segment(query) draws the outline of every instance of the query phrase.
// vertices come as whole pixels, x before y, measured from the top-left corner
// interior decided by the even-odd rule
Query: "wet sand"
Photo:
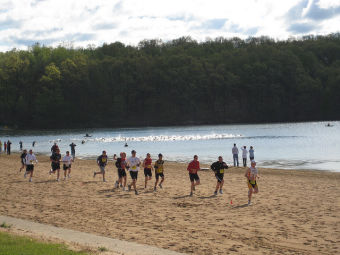
[[[20,166],[19,155],[15,154],[10,156],[0,155],[0,214],[118,239],[150,245],[191,254],[336,254],[340,248],[340,173],[317,171],[260,169],[259,192],[254,198],[252,206],[247,206],[247,186],[244,175],[245,168],[230,168],[225,175],[224,195],[213,196],[216,180],[212,171],[200,171],[201,185],[197,187],[193,197],[189,197],[190,184],[185,164],[170,162],[165,163],[165,181],[163,188],[153,192],[154,176],[148,187],[144,190],[144,175],[140,171],[137,185],[140,193],[137,197],[133,192],[125,192],[120,189],[112,189],[118,172],[111,161],[107,167],[107,183],[102,183],[100,175],[93,179],[93,170],[99,170],[94,160],[77,160],[73,165],[71,180],[56,182],[55,175],[49,176],[50,163],[46,156],[38,156],[39,163],[35,167],[33,182],[29,183],[18,170]]]

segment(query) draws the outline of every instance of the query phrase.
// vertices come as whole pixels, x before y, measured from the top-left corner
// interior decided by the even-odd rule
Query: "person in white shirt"
[[[247,152],[246,146],[243,146],[242,151],[243,165],[245,168],[247,165],[247,156],[248,150]]]
[[[71,156],[70,155],[69,151],[66,151],[66,155],[64,156],[62,160],[63,164],[64,176],[64,180],[66,180],[66,175],[69,179],[70,177],[71,169],[71,165],[73,161],[73,157]]]
[[[233,159],[234,163],[234,167],[236,167],[236,164],[238,168],[239,166],[239,162],[238,157],[239,151],[237,147],[236,148],[236,144],[234,144],[234,147],[232,149]]]
[[[29,152],[26,156],[25,159],[26,171],[24,175],[25,179],[28,173],[29,174],[30,174],[29,182],[32,182],[33,173],[34,169],[34,163],[38,163],[38,160],[37,160],[35,155],[34,155],[32,150],[29,150]]]
[[[131,190],[131,186],[133,186],[135,191],[135,194],[138,195],[138,193],[136,187],[136,183],[138,175],[139,167],[141,163],[140,159],[136,157],[136,151],[134,150],[132,150],[131,155],[132,155],[131,157],[127,159],[127,166],[130,173],[130,175],[132,179],[132,182],[129,186],[128,184],[128,189]]]

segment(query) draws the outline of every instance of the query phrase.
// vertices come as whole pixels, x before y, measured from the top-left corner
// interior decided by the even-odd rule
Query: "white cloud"
[[[26,0],[16,1],[0,0],[0,51],[9,50],[13,48],[25,48],[36,42],[54,46],[62,42],[72,42],[75,47],[80,46],[85,47],[89,44],[99,45],[116,41],[135,45],[143,39],[162,39],[163,41],[175,39],[181,36],[190,36],[199,41],[220,36],[227,37],[237,36],[244,38],[251,36],[269,36],[274,38],[283,39],[293,36],[297,36],[305,32],[298,25],[308,22],[307,17],[312,6],[321,10],[340,6],[339,0],[308,0],[290,0],[281,1],[265,0],[161,0],[125,0],[121,1],[99,0]],[[311,23],[308,27],[308,33],[318,33],[323,34],[340,31],[339,17],[333,13],[329,18],[322,16],[317,23]],[[292,8],[295,14],[293,20],[289,17]]]

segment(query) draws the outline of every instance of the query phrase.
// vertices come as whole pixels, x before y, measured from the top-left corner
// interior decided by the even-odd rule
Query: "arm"
[[[250,169],[249,167],[246,171],[245,176],[247,179],[248,181],[249,179]]]

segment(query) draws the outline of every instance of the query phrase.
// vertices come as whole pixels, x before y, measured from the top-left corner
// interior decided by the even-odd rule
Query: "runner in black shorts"
[[[152,161],[150,153],[147,153],[146,157],[143,162],[144,171],[145,179],[145,188],[147,187],[147,183],[149,179],[150,181],[152,177]]]
[[[52,169],[50,170],[49,174],[54,173],[57,171],[57,177],[56,181],[59,181],[60,169],[60,162],[61,158],[60,151],[58,148],[56,148],[54,153],[50,156],[51,164]]]
[[[211,169],[215,172],[215,176],[217,180],[216,188],[214,194],[215,195],[217,195],[218,188],[221,195],[222,194],[223,194],[222,188],[224,183],[224,175],[225,169],[229,169],[227,165],[223,160],[222,156],[219,156],[217,162],[215,162],[211,165]]]
[[[187,168],[188,172],[189,170],[189,175],[191,183],[191,189],[190,196],[192,196],[196,186],[200,184],[200,180],[198,175],[197,172],[199,169],[200,171],[200,165],[198,160],[198,156],[196,155],[194,155],[194,160],[190,162]]]
[[[120,154],[120,158],[117,158],[115,153],[113,159],[117,161],[116,162],[115,164],[117,168],[118,175],[118,179],[115,183],[115,188],[121,187],[123,187],[123,191],[125,191],[127,177],[125,169],[126,169],[126,154],[125,152],[121,152]],[[124,180],[124,184],[123,182]]]
[[[20,157],[22,166],[21,167],[19,170],[20,173],[24,168],[25,166],[25,159],[27,154],[27,150],[25,149],[24,148],[23,152]]]
[[[162,188],[162,184],[164,181],[164,161],[162,159],[162,154],[159,154],[158,156],[158,160],[156,161],[154,165],[156,181],[155,180],[154,190],[155,192],[159,179],[160,176],[161,178],[161,180],[159,184],[159,187]]]
[[[24,175],[25,179],[28,173],[29,174],[30,174],[29,182],[32,182],[33,173],[34,169],[34,165],[33,164],[38,162],[35,155],[34,155],[32,150],[29,150],[29,153],[26,155],[25,160],[26,167],[26,171]]]

